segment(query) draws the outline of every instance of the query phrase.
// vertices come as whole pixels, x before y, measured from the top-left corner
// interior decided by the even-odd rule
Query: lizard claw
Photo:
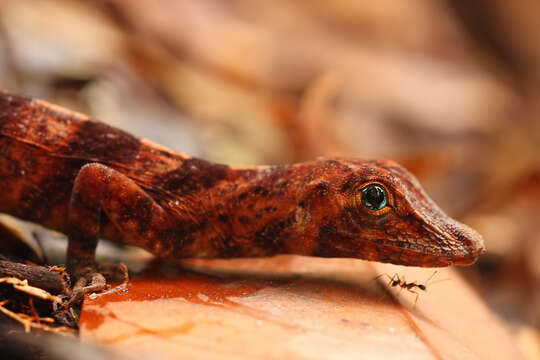
[[[86,294],[94,292],[99,292],[105,290],[107,287],[107,283],[105,277],[100,273],[95,272],[91,272],[80,278],[79,277],[75,284],[70,298],[67,304],[68,307],[70,307],[81,302]]]
[[[129,280],[129,275],[127,266],[122,263],[117,264],[109,263],[101,263],[97,266],[98,270],[92,267],[87,267],[76,272],[75,278],[77,279],[74,285],[70,298],[67,303],[68,307],[74,305],[81,303],[85,295],[89,293],[95,293],[103,291],[109,288],[107,280],[114,281],[120,281],[122,280],[125,285]]]

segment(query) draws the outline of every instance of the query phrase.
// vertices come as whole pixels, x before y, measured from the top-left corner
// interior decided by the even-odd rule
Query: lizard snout
[[[453,220],[444,226],[450,242],[456,250],[456,255],[449,261],[454,265],[472,265],[480,255],[486,251],[483,238],[477,231],[466,225]]]

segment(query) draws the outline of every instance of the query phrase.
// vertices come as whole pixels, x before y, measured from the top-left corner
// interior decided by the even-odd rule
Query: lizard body
[[[68,268],[74,272],[92,265],[98,236],[114,241],[143,247],[157,256],[172,259],[191,257],[225,258],[267,256],[285,253],[327,257],[345,257],[415,266],[470,265],[484,251],[483,240],[474,230],[446,216],[425,193],[416,179],[404,168],[390,160],[364,160],[352,158],[326,158],[285,166],[265,166],[238,168],[212,163],[170,150],[74,112],[40,101],[0,92],[0,211],[25,219],[68,234]],[[373,208],[372,202],[380,200],[381,209]]]

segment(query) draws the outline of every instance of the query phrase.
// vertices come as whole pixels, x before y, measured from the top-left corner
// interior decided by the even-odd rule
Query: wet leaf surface
[[[452,269],[440,270],[425,293],[420,294],[418,303],[414,307],[414,294],[403,291],[396,295],[386,290],[386,279],[373,280],[378,274],[398,271],[410,281],[417,279],[421,283],[433,273],[433,269],[411,269],[352,260],[319,259],[291,256],[283,256],[270,259],[227,260],[194,260],[186,262],[183,270],[156,262],[132,279],[126,290],[86,298],[81,316],[80,334],[83,341],[103,343],[121,351],[151,355],[161,358],[269,358],[313,359],[356,358],[360,354],[371,359],[450,359],[519,358],[508,336],[482,302]],[[494,335],[499,341],[495,345],[488,342]],[[435,282],[447,278],[451,280]]]

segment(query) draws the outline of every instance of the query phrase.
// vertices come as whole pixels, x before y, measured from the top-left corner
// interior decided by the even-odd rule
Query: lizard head
[[[335,174],[325,178],[328,184],[326,194],[318,206],[314,204],[312,212],[315,217],[320,217],[320,225],[318,230],[316,255],[323,256],[358,257],[369,260],[395,263],[405,265],[430,267],[456,265],[469,265],[475,262],[479,255],[485,251],[482,237],[476,231],[446,215],[424,191],[416,178],[404,168],[393,161],[381,160],[368,161],[355,159],[319,159],[320,162],[337,164]]]

